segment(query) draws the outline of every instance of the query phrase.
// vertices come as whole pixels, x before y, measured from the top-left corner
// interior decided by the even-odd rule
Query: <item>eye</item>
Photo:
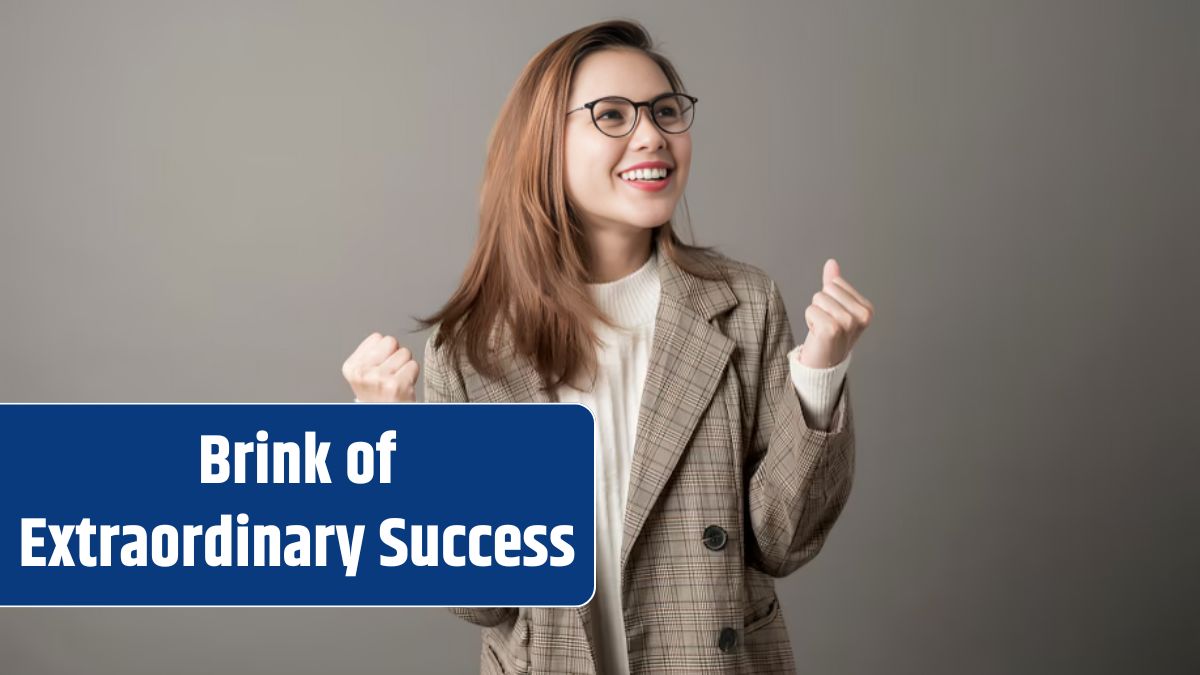
[[[623,114],[618,110],[614,109],[609,109],[597,113],[596,118],[597,120],[610,121],[622,121],[624,118]]]
[[[667,104],[668,105],[663,105],[658,108],[657,112],[660,118],[673,118],[679,115],[677,108],[673,105]]]

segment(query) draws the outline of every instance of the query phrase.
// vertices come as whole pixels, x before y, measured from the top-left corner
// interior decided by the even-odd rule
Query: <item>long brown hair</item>
[[[502,371],[495,361],[505,327],[514,355],[530,358],[548,390],[564,382],[573,383],[583,371],[594,377],[599,340],[592,327],[593,320],[613,324],[593,302],[586,286],[591,277],[586,261],[590,259],[584,228],[567,196],[564,178],[564,114],[575,67],[586,55],[605,49],[639,49],[658,64],[676,92],[686,92],[676,69],[665,57],[654,51],[650,37],[640,24],[626,19],[595,23],[558,38],[529,61],[512,89],[491,132],[481,192],[479,236],[459,286],[441,310],[426,318],[415,317],[423,330],[440,323],[433,347],[448,345],[449,363],[459,363],[459,355],[465,352],[471,365],[485,377],[497,377]],[[716,268],[704,265],[700,258],[718,255],[713,248],[686,244],[677,238],[670,220],[654,229],[653,246],[685,271],[709,279]]]

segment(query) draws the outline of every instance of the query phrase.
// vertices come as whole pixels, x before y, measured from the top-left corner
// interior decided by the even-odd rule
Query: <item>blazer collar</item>
[[[674,298],[691,312],[706,321],[736,306],[738,302],[727,281],[723,279],[710,280],[693,275],[680,267],[665,253],[660,252],[658,258],[658,266],[662,287],[662,295]],[[710,275],[722,274],[723,268],[712,260],[701,258],[699,264]]]

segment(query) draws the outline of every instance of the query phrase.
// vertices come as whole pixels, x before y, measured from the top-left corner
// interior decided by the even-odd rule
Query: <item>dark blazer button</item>
[[[722,652],[727,653],[735,647],[737,639],[737,634],[734,628],[726,627],[721,630],[718,642],[718,647]]]
[[[711,550],[720,550],[724,548],[727,542],[727,534],[725,530],[719,526],[715,525],[710,525],[705,529],[703,537],[704,545]]]

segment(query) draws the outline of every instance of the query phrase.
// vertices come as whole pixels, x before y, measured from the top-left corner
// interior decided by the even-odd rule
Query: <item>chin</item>
[[[668,210],[663,204],[650,208],[644,208],[632,210],[625,214],[624,221],[634,227],[642,229],[646,229],[658,227],[671,219],[675,209],[675,205],[673,202]]]
[[[627,219],[626,223],[632,227],[638,229],[652,229],[662,225],[668,221],[672,216],[668,215],[661,217],[655,217],[651,218],[644,215],[640,215],[635,218]]]

